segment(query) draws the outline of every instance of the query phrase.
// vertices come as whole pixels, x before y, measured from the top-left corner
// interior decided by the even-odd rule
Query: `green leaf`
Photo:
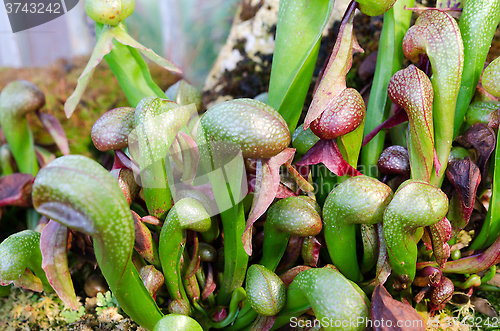
[[[441,166],[434,165],[437,174],[431,174],[431,184],[438,186],[442,183],[447,165],[453,139],[453,128],[455,108],[461,80],[464,62],[463,44],[459,29],[455,19],[446,13],[438,10],[427,10],[419,16],[414,26],[409,29],[403,41],[403,50],[406,57],[416,64],[420,62],[422,55],[427,54],[431,63],[433,73],[431,77],[432,86],[434,91],[433,114],[436,154]]]
[[[141,172],[141,179],[145,194],[147,207],[150,214],[162,220],[166,217],[166,212],[172,207],[172,199],[165,167],[165,159],[177,133],[186,125],[191,115],[196,113],[196,108],[192,105],[179,107],[176,103],[160,98],[149,97],[143,99],[137,106],[135,114],[135,133],[137,137],[137,144],[131,144],[129,136],[129,149],[132,156],[139,165]]]
[[[107,282],[123,310],[140,325],[151,330],[163,315],[143,284],[136,269],[131,260],[134,242],[134,228],[132,216],[127,202],[116,180],[100,165],[87,157],[70,155],[57,159],[41,170],[35,180],[33,188],[33,204],[38,212],[68,227],[92,236],[93,240],[96,259]]]
[[[182,74],[182,70],[178,66],[171,62],[163,58],[158,55],[152,50],[144,46],[131,37],[126,31],[122,23],[119,23],[116,27],[112,28],[114,31],[114,38],[122,44],[132,47],[136,49],[147,57],[152,61],[167,70],[171,72]]]
[[[319,41],[323,30],[330,16],[334,4],[334,0],[281,0],[279,7],[279,15],[277,27],[275,49],[271,74],[268,103],[282,115],[288,125],[290,132],[293,132],[298,122],[313,73],[319,48]]]
[[[17,286],[22,284],[22,287],[30,286],[41,281],[41,286],[43,283],[43,288],[47,292],[53,291],[48,282],[44,272],[41,267],[42,261],[42,257],[40,249],[40,233],[30,230],[25,230],[11,235],[0,244],[0,285],[4,286],[13,283]],[[42,288],[37,285],[35,286],[41,292]],[[19,281],[18,285],[14,282]],[[30,272],[33,271],[35,275]]]
[[[461,17],[459,21],[459,25],[464,47],[464,65],[460,88],[455,111],[454,130],[453,138],[459,135],[458,134],[470,102],[476,90],[476,87],[484,67],[485,61],[491,45],[492,39],[500,20],[500,2],[497,0],[469,0],[465,2]]]
[[[433,166],[434,148],[434,133],[432,117],[433,90],[431,82],[424,72],[411,64],[408,68],[398,71],[391,79],[388,86],[388,95],[394,103],[400,105],[407,113],[410,124],[410,130],[407,137],[412,179],[429,182]]]
[[[102,60],[104,56],[110,52],[113,45],[113,34],[109,26],[105,26],[102,30],[98,38],[96,45],[88,62],[82,73],[78,79],[77,85],[71,96],[66,101],[64,105],[64,110],[67,117],[70,118],[79,102],[84,91],[90,80],[95,68]]]
[[[364,135],[367,135],[388,118],[391,102],[387,95],[387,87],[390,79],[395,72],[401,69],[403,58],[402,46],[402,41],[410,23],[411,16],[411,12],[403,7],[412,7],[415,0],[398,0],[391,9],[384,14],[384,22],[380,39],[376,65],[376,68],[366,112]],[[371,170],[376,168],[377,162],[384,146],[385,135],[385,131],[381,131],[362,149],[361,158],[361,162],[364,167],[364,174],[375,177],[377,172]]]
[[[35,175],[38,170],[38,165],[34,149],[34,144],[33,135],[29,127],[26,117],[27,114],[35,112],[45,104],[45,97],[42,91],[36,85],[24,80],[17,80],[7,85],[0,94],[0,124],[13,156],[16,161],[20,172]]]
[[[324,325],[323,329],[328,331],[333,330],[339,330],[335,326],[335,322],[363,319],[368,318],[370,314],[370,302],[365,293],[354,283],[345,278],[340,272],[333,268],[327,266],[322,268],[312,268],[299,273],[291,283],[287,290],[287,300],[279,315],[285,315],[296,316],[312,308],[318,320],[326,320],[330,322],[328,326]],[[342,330],[363,330],[365,327],[364,323],[358,324],[354,323],[342,328]]]
[[[485,90],[498,98],[500,95],[500,57],[489,64],[487,68],[484,71],[482,77],[482,84]]]

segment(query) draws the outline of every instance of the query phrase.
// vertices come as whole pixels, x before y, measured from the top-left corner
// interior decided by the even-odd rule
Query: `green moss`
[[[93,298],[87,298],[85,306],[81,305],[78,311],[72,311],[65,307],[64,303],[58,298],[56,294],[36,293],[16,288],[12,288],[9,296],[5,298],[0,298],[0,330],[4,330],[15,331],[19,330],[42,331],[77,330],[136,330],[140,327],[130,319],[124,316],[110,292],[107,292],[105,296],[101,295],[101,299]]]

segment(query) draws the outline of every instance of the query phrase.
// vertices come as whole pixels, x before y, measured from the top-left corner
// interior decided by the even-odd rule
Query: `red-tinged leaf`
[[[250,331],[269,331],[272,327],[275,321],[276,317],[277,316],[268,316],[258,315],[254,322],[251,326],[249,330]]]
[[[389,118],[377,127],[365,137],[363,141],[362,146],[364,146],[370,142],[381,130],[385,129],[389,129],[397,125],[408,121],[408,116],[407,114],[402,107],[398,106],[397,105],[394,115]]]
[[[156,291],[162,286],[164,282],[164,278],[163,273],[159,271],[152,265],[148,265],[141,268],[139,273],[142,280],[149,294],[154,298],[156,297]]]
[[[123,151],[118,149],[114,151],[117,164],[117,166],[119,161],[123,166],[133,171],[135,175],[140,173],[140,171],[139,166],[126,155]]]
[[[482,253],[467,257],[458,260],[446,262],[445,266],[441,268],[443,273],[471,274],[486,270],[500,262],[500,235],[491,246],[487,250]],[[419,270],[429,266],[437,266],[437,262],[423,262],[417,263],[417,269]]]
[[[448,179],[453,185],[456,191],[452,198],[450,200],[450,205],[447,217],[449,219],[452,226],[452,236],[454,236],[467,225],[473,210],[477,189],[481,180],[480,170],[475,163],[471,161],[469,157],[463,159],[449,164],[446,173]]]
[[[280,182],[275,198],[280,199],[282,199],[293,196],[297,196],[297,194],[287,187],[281,183]]]
[[[23,173],[15,173],[10,175],[0,178],[0,207],[9,205],[16,206],[24,207],[28,207],[32,205],[31,197],[32,189],[34,178],[32,175]]]
[[[294,267],[283,273],[279,276],[280,278],[283,282],[286,288],[287,287],[292,283],[292,282],[298,274],[306,270],[311,269],[311,267],[303,265],[299,265],[299,266]]]
[[[302,245],[302,257],[306,266],[317,267],[317,265],[319,257],[319,252],[321,247],[321,243],[313,236],[308,237],[304,238],[304,241]]]
[[[380,172],[384,174],[409,174],[410,171],[409,156],[408,150],[405,147],[397,145],[393,145],[385,149],[381,154],[378,161],[377,165]]]
[[[216,283],[214,282],[213,271],[212,267],[210,263],[208,263],[207,271],[207,275],[205,283],[205,286],[202,292],[202,300],[206,300],[207,299],[209,295],[213,293],[216,287]]]
[[[43,228],[40,239],[40,247],[43,260],[42,267],[46,274],[49,282],[59,297],[67,306],[73,310],[77,310],[79,307],[68,266],[67,250],[68,236],[68,228],[51,219],[48,224]]]
[[[410,159],[411,171],[412,179],[429,182],[433,166],[434,152],[434,127],[432,117],[433,88],[431,82],[425,73],[413,65],[410,66],[395,73],[391,79],[388,86],[388,94],[392,101],[402,107],[406,112],[408,116],[410,124],[410,130],[408,134],[408,147]]]
[[[451,225],[446,217],[439,222],[428,227],[429,229],[429,233],[432,244],[432,248],[436,261],[440,267],[444,267],[445,264],[450,255],[450,247],[447,242],[451,239],[451,235],[452,229]]]
[[[186,279],[188,279],[195,275],[196,273],[199,269],[200,264],[199,243],[198,236],[196,232],[193,232],[194,236],[194,247],[193,251],[189,265],[187,266],[186,273],[184,277]]]
[[[452,123],[454,122],[456,103],[460,87],[464,61],[464,48],[460,31],[455,19],[443,11],[439,10],[427,10],[420,15],[413,26],[407,32],[403,41],[403,51],[406,57],[415,63],[419,63],[423,55],[427,55],[432,66],[432,85],[434,92],[433,108],[432,108],[435,131],[435,145],[437,158],[444,167],[440,170],[435,162],[436,176],[432,175],[431,184],[439,186],[442,181],[453,139]]]
[[[454,284],[449,278],[442,276],[441,281],[437,287],[433,288],[431,295],[431,306],[433,310],[439,310],[443,309],[446,303],[451,300],[454,290]]]
[[[427,267],[418,272],[418,273],[414,280],[413,285],[415,285],[421,287],[425,287],[429,286],[436,287],[440,284],[442,277],[442,272],[439,268],[433,267]]]
[[[298,274],[306,270],[311,269],[311,267],[302,265],[300,265],[293,268],[292,268],[280,275],[280,279],[284,282],[285,287],[288,287],[292,282]]]
[[[277,267],[276,268],[276,272],[280,273],[289,269],[295,264],[301,254],[303,241],[304,241],[304,237],[291,235],[289,238],[287,247]]]
[[[136,197],[139,193],[141,188],[137,183],[134,176],[133,172],[127,168],[122,168],[118,169],[110,170],[110,173],[117,181],[129,205],[134,201]]]
[[[161,265],[160,262],[158,252],[158,245],[153,239],[151,232],[147,226],[142,222],[138,214],[133,211],[131,211],[133,217],[134,223],[135,234],[134,249],[147,261],[159,267]]]
[[[486,174],[485,174],[487,167],[488,163],[487,163],[495,147],[496,142],[496,138],[495,133],[490,127],[482,123],[478,123],[471,126],[463,135],[456,138],[456,141],[465,147],[469,148],[474,147],[478,151],[479,155],[476,163],[479,168],[481,172],[482,177],[485,178]]]
[[[197,279],[195,275],[191,276],[191,277],[183,279],[183,285],[186,291],[186,293],[188,297],[191,301],[195,302],[199,301],[200,296],[201,295],[200,290],[200,288]]]
[[[426,331],[425,323],[415,309],[409,304],[400,302],[392,298],[383,285],[377,285],[373,293],[371,309],[371,318],[375,321],[386,321],[386,323],[378,323],[378,325],[374,324],[374,331],[391,331],[395,330],[406,331]],[[393,327],[397,325],[401,325],[397,330]],[[403,323],[407,321],[412,323]],[[390,320],[393,323],[389,323]]]
[[[70,151],[69,152],[69,147],[67,138],[64,130],[61,124],[57,118],[50,114],[44,113],[37,111],[37,115],[42,124],[52,137],[54,141],[62,153],[64,155],[68,155]]]
[[[37,292],[42,292],[43,290],[43,286],[41,280],[36,276],[27,268],[26,268],[23,274],[17,279],[13,281],[13,285],[17,287],[19,287]]]
[[[129,137],[135,127],[135,108],[131,107],[120,107],[108,111],[101,116],[92,126],[91,135],[92,140],[96,148],[101,151],[116,150],[128,147]]]
[[[346,89],[346,75],[350,70],[352,63],[352,54],[355,52],[361,52],[363,51],[357,42],[353,30],[353,23],[354,15],[357,4],[356,2],[352,2],[347,9],[341,24],[335,45],[319,86],[315,93],[304,122],[304,130],[308,128],[314,120],[321,116],[321,115],[334,100],[338,96]]]
[[[331,140],[320,140],[312,147],[296,165],[298,166],[303,165],[310,165],[322,163],[333,173],[339,176],[349,175],[352,176],[357,176],[362,174],[344,160],[337,145],[333,139]]]
[[[366,111],[365,104],[362,97],[357,90],[350,88],[346,88],[329,103],[319,117],[312,121],[310,127],[312,132],[321,139],[327,140],[336,138],[347,134],[353,131],[362,124]]]
[[[251,245],[252,239],[252,231],[253,223],[266,211],[273,201],[278,192],[280,181],[280,177],[279,170],[281,166],[292,158],[296,150],[292,148],[287,148],[275,156],[267,159],[262,159],[257,161],[256,181],[255,188],[254,197],[251,210],[247,220],[245,231],[242,237],[243,243],[245,250],[248,255],[252,255],[252,249]]]

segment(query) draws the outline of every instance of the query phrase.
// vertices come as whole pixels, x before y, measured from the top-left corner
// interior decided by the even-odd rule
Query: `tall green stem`
[[[411,11],[405,9],[405,7],[412,7],[415,0],[398,0],[391,9],[384,14],[384,21],[379,44],[375,74],[366,113],[366,120],[364,130],[365,136],[388,118],[391,105],[390,99],[387,96],[387,88],[389,81],[393,74],[401,68],[403,59],[402,41],[406,32],[409,27],[411,18]],[[376,177],[376,165],[381,152],[382,152],[386,133],[383,130],[364,146],[361,152],[361,163],[363,166],[365,175]]]

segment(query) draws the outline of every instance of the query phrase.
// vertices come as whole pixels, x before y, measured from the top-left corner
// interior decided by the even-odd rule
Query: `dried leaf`
[[[273,201],[278,192],[280,181],[279,168],[293,157],[296,149],[287,148],[275,156],[270,158],[257,161],[257,169],[255,191],[251,209],[247,221],[245,231],[242,237],[244,248],[248,255],[252,254],[251,240],[252,236],[252,227],[254,222],[266,211]]]
[[[405,322],[398,330],[405,331],[426,331],[425,323],[415,309],[411,305],[394,300],[384,287],[383,285],[377,285],[375,289],[372,297],[371,314],[372,320],[381,321],[387,321],[387,323],[381,323],[378,327],[374,326],[374,331],[390,331],[394,330],[393,326],[401,324],[401,321],[411,321],[411,323],[405,323],[411,326],[404,326]]]
[[[32,175],[23,173],[15,173],[0,178],[0,207],[9,205],[16,206],[24,207],[28,207],[32,205],[31,197],[32,189],[34,178]]]
[[[361,234],[363,246],[363,257],[361,263],[361,269],[363,273],[370,271],[372,267],[376,265],[379,249],[378,244],[378,238],[376,226],[375,224],[361,224]]]
[[[292,178],[293,178],[301,190],[305,192],[312,192],[315,188],[303,177],[301,175],[290,163],[287,162],[284,164]]]
[[[498,317],[498,313],[489,301],[483,298],[478,297],[473,295],[470,299],[471,299],[471,303],[473,304],[476,311],[489,317],[496,318]]]
[[[321,115],[334,100],[338,96],[346,89],[346,75],[349,71],[352,65],[352,56],[354,52],[363,52],[357,42],[353,30],[353,22],[355,10],[357,3],[351,3],[344,15],[335,45],[319,86],[315,93],[304,122],[304,130],[308,128],[314,120],[321,116]]]
[[[469,148],[474,147],[478,151],[479,155],[478,159],[476,163],[480,170],[482,178],[485,178],[485,173],[487,165],[487,162],[493,151],[495,147],[496,142],[495,133],[490,127],[482,123],[478,123],[471,126],[463,135],[456,138],[456,141],[465,147]]]
[[[447,178],[453,185],[456,191],[451,200],[449,210],[447,217],[449,219],[452,226],[452,236],[454,236],[467,225],[473,210],[477,189],[481,180],[480,170],[475,163],[471,161],[469,157],[454,162],[448,165],[446,172]]]
[[[27,268],[26,268],[21,276],[17,279],[13,281],[13,285],[17,287],[19,287],[37,292],[39,292],[43,291],[43,286],[41,280],[37,277]]]
[[[376,279],[378,284],[383,285],[391,273],[392,269],[391,269],[388,257],[387,252],[383,230],[383,224],[376,224],[377,229],[378,241],[379,239],[378,247],[379,249],[377,262],[376,267]]]

